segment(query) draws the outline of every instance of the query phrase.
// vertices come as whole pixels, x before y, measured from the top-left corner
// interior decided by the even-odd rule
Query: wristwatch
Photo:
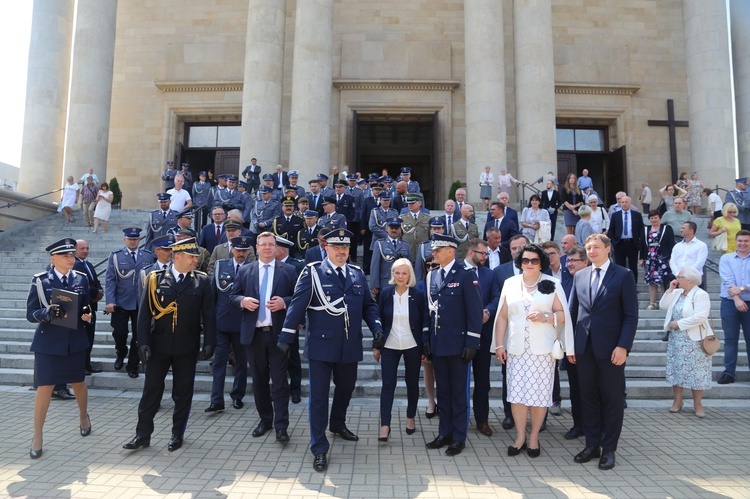
[[[747,285],[743,285],[744,286],[741,286],[740,290],[742,291],[740,292],[744,292],[747,291],[748,287]]]
[[[550,314],[548,313],[544,313],[545,322],[547,322],[547,318],[548,319]]]

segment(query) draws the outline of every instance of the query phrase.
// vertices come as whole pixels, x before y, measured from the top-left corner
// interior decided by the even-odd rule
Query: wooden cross
[[[669,138],[670,156],[672,179],[675,182],[678,177],[678,168],[676,144],[676,127],[688,127],[689,123],[688,121],[676,121],[674,115],[674,103],[673,99],[667,99],[668,116],[668,120],[648,120],[648,126],[665,126],[669,128]]]

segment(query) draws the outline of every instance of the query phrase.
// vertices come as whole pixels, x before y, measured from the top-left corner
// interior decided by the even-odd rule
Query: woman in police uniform
[[[87,413],[87,388],[85,382],[85,371],[86,355],[89,344],[84,322],[90,322],[92,318],[89,306],[89,284],[86,275],[74,270],[76,241],[71,238],[65,238],[45,248],[50,254],[51,267],[48,271],[37,274],[33,277],[27,301],[27,320],[38,324],[30,349],[34,352],[36,381],[38,386],[34,404],[34,433],[30,453],[32,460],[42,456],[43,428],[55,384],[71,383],[79,408],[80,434],[85,437],[91,433],[91,423]],[[62,289],[78,294],[78,310],[65,310],[58,305],[50,303],[53,289]],[[67,313],[79,316],[75,329],[65,327],[55,322]]]

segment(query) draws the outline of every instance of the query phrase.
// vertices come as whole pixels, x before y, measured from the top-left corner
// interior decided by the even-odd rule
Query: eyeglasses
[[[567,260],[568,263],[573,262],[583,262],[586,260],[582,259],[578,259],[570,258],[570,256]]]
[[[488,254],[488,252],[486,252],[475,250],[471,250],[475,253],[483,256],[487,256]]]
[[[540,264],[541,259],[537,258],[532,258],[530,259],[526,258],[522,258],[521,260],[521,264],[523,265],[527,265],[531,264],[532,265],[536,265]]]

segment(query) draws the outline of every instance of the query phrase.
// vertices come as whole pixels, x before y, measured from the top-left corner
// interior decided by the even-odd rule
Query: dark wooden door
[[[221,174],[228,174],[239,175],[239,163],[240,153],[239,148],[235,150],[217,150],[215,155],[214,170],[215,176]]]
[[[564,185],[566,177],[571,173],[578,175],[577,170],[577,161],[576,154],[572,153],[558,153],[557,158],[558,167],[557,176],[558,182],[560,186]],[[545,189],[545,186],[541,187]]]
[[[432,125],[432,150],[429,177],[429,183],[425,197],[425,206],[429,206],[433,208],[439,208],[441,200],[442,194],[440,190],[441,183],[439,182],[440,174],[440,137],[439,112],[435,112],[433,116]]]
[[[358,115],[357,110],[353,111],[351,133],[351,147],[349,164],[350,166],[350,172],[354,172],[359,171],[359,166],[360,162],[358,144]]]
[[[604,190],[605,192],[600,195],[609,202],[614,202],[615,194],[619,191],[627,192],[626,159],[626,147],[623,146],[609,153],[605,162],[604,171],[605,175]]]

